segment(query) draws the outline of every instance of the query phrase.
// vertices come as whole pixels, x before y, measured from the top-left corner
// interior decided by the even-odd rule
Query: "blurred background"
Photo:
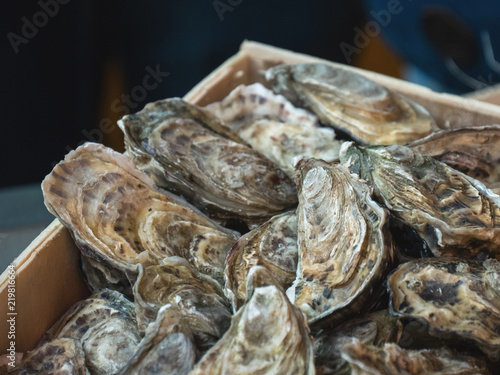
[[[307,3],[303,1],[225,0],[196,1],[68,0],[20,0],[0,3],[2,35],[0,62],[2,126],[0,141],[0,270],[4,269],[53,218],[44,207],[40,187],[43,178],[64,155],[85,141],[101,142],[118,150],[123,151],[123,139],[115,122],[127,113],[140,111],[146,103],[167,97],[182,96],[226,59],[237,52],[242,40],[249,39],[414,81],[440,91],[463,94],[490,87],[500,81],[500,6],[492,0],[484,0],[480,6],[469,1],[353,0],[321,0]]]

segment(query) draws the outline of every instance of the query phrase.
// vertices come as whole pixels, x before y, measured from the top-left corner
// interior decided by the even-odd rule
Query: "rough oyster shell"
[[[79,302],[72,307],[47,333],[45,339],[68,338],[78,340],[82,345],[88,367],[92,374],[102,375],[117,374],[135,352],[140,341],[140,336],[137,328],[134,304],[126,299],[120,292],[108,290],[104,290],[92,295],[87,299]]]
[[[126,271],[132,274],[137,273],[137,264],[158,260],[168,256],[181,256],[187,259],[202,272],[222,278],[226,254],[239,237],[237,233],[220,227],[196,209],[172,194],[157,190],[149,177],[136,169],[127,157],[104,146],[92,143],[87,143],[67,155],[44,180],[42,185],[46,206],[72,233],[83,255],[87,257],[89,265],[95,268],[103,274],[101,278],[94,276],[90,280],[106,280],[111,284],[127,283]],[[91,285],[96,289],[102,285]]]
[[[482,182],[497,194],[500,192],[500,125],[487,125],[485,126],[473,126],[456,129],[444,130],[433,133],[424,138],[408,144],[408,147],[432,157]]]
[[[476,342],[480,348],[492,358],[497,359],[500,353],[500,263],[492,258],[483,262],[452,258],[423,258],[406,263],[400,266],[389,278],[389,286],[391,294],[391,308],[394,313],[400,316],[418,319],[428,324],[432,335],[445,336],[451,333]]]
[[[265,268],[257,266],[250,271],[248,278],[249,299],[233,318],[230,328],[222,338],[200,361],[190,375],[210,374],[314,374],[313,347],[306,319],[303,313],[291,304],[281,288],[272,278]]]
[[[24,358],[21,365],[7,372],[10,375],[25,375],[42,374],[49,375],[53,374],[62,375],[91,375],[85,365],[85,355],[80,343],[76,340],[67,338],[61,338],[46,343],[30,352]]]
[[[266,73],[266,79],[271,82],[274,91],[283,95],[295,105],[307,108],[313,111],[323,123],[340,129],[346,132],[359,142],[367,144],[404,144],[428,135],[436,125],[427,111],[421,106],[359,74],[343,69],[320,63],[311,64],[282,65],[269,69]]]
[[[140,272],[133,289],[139,327],[143,332],[149,323],[155,321],[159,309],[166,304],[170,304],[177,308],[185,321],[186,325],[192,330],[198,347],[203,350],[212,346],[224,333],[230,327],[231,313],[228,302],[225,298],[221,286],[214,280],[197,272],[186,260],[178,257],[171,257],[162,261],[160,265],[152,265],[144,268],[140,267]]]
[[[283,288],[289,288],[295,279],[297,264],[297,218],[294,210],[280,215],[275,216],[257,228],[242,236],[228,254],[225,272],[225,288],[226,294],[232,301],[234,311],[238,310],[246,299],[246,282],[248,274],[251,268],[257,265],[263,266],[271,271],[274,277]]]
[[[351,344],[345,345],[342,351],[342,358],[348,362],[352,370],[351,374],[356,375],[415,374],[454,375],[489,375],[490,373],[487,368],[485,362],[470,356],[457,354],[446,348],[427,350],[406,350],[393,343],[386,343],[382,348],[365,344],[355,338]]]
[[[377,197],[396,217],[415,229],[424,240],[435,255],[458,255],[469,258],[488,255],[500,258],[500,197],[494,194],[481,183],[430,157],[404,146],[373,147],[361,148],[351,143],[344,143],[340,157],[343,164],[347,165],[352,172],[358,174],[361,178],[372,182]]]
[[[197,351],[194,345],[192,333],[188,327],[184,324],[183,319],[178,310],[170,305],[166,305],[159,310],[157,320],[148,327],[144,337],[140,343],[137,351],[124,368],[119,375],[141,375],[168,374],[185,375],[189,373],[196,363]]]
[[[296,190],[292,181],[271,161],[252,149],[228,138],[239,139],[236,135],[224,130],[225,126],[217,118],[178,98],[149,103],[143,110],[133,115],[126,116],[118,123],[125,134],[126,148],[137,166],[148,173],[159,186],[178,192],[199,207],[220,218],[237,218],[252,224],[262,222],[274,215],[280,213],[296,204]]]
[[[350,173],[348,169],[341,165],[332,165],[319,160],[302,158],[296,164],[297,175],[296,179],[299,193],[298,220],[298,241],[299,259],[296,280],[287,293],[292,302],[306,313],[310,324],[323,319],[322,325],[332,320],[344,318],[369,303],[377,295],[376,291],[393,256],[393,251],[387,225],[387,212],[372,199],[369,186]]]

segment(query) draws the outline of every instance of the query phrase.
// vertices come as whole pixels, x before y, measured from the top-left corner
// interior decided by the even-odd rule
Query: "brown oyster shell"
[[[230,328],[217,344],[208,352],[204,356],[196,366],[190,375],[231,374],[314,374],[313,347],[306,319],[303,313],[291,304],[281,288],[265,268],[257,266],[250,271],[248,278],[249,299],[233,318]]]
[[[391,310],[399,316],[417,319],[427,324],[432,335],[447,337],[453,334],[474,342],[493,359],[498,359],[500,351],[500,263],[492,258],[483,262],[466,260],[457,258],[424,258],[406,263],[400,266],[389,278],[389,286],[391,294]]]
[[[169,256],[181,256],[187,259],[202,272],[222,278],[224,263],[227,252],[237,240],[239,234],[221,227],[183,200],[169,193],[156,189],[151,179],[135,168],[129,158],[104,146],[88,142],[66,156],[45,179],[42,185],[46,206],[72,233],[83,255],[88,258],[88,265],[103,273],[102,277],[93,276],[91,280],[105,280],[112,284],[123,284],[128,282],[125,273],[136,274],[138,263],[154,262]],[[90,285],[97,289],[103,285]]]
[[[160,187],[180,193],[198,207],[221,219],[239,219],[251,224],[260,223],[296,204],[296,190],[292,181],[272,162],[254,150],[231,139],[242,140],[236,135],[231,133],[220,120],[199,108],[180,99],[174,98],[148,104],[143,110],[133,115],[126,116],[118,123],[125,134],[125,143],[127,151],[138,167],[150,175]]]
[[[424,108],[399,94],[384,87],[359,74],[323,63],[310,63],[308,64],[282,65],[269,69],[266,73],[266,78],[272,85],[275,92],[283,95],[295,105],[310,109],[323,123],[345,131],[360,143],[369,144],[404,144],[423,137],[431,133],[432,129],[437,128],[434,121]]]
[[[296,164],[297,175],[296,179],[299,192],[298,221],[298,239],[299,259],[296,280],[287,293],[292,302],[306,313],[310,324],[321,321],[321,325],[328,324],[335,320],[344,319],[353,313],[357,313],[362,306],[366,307],[376,296],[387,267],[393,257],[393,251],[389,233],[387,229],[387,212],[371,198],[371,191],[366,182],[360,180],[342,165],[332,165],[319,160],[302,158]]]
[[[346,142],[341,151],[341,161],[362,178],[371,182],[378,199],[399,219],[416,230],[436,256],[461,256],[467,258],[482,258],[489,256],[500,259],[500,197],[494,194],[478,181],[430,157],[404,146],[372,147],[362,148]]]
[[[263,266],[271,271],[273,276],[284,289],[289,288],[295,279],[297,264],[297,218],[294,210],[280,215],[275,216],[257,228],[242,236],[228,254],[225,272],[225,290],[233,305],[234,311],[238,310],[244,302],[247,294],[246,287],[247,276],[251,268],[258,265]]]

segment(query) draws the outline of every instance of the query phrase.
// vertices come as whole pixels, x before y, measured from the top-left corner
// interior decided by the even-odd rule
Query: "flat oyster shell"
[[[111,374],[117,374],[135,352],[140,341],[140,336],[137,328],[134,304],[126,299],[120,292],[108,290],[103,290],[92,295],[87,299],[77,303],[51,328],[45,336],[45,340],[50,340],[58,338],[69,338],[77,340],[81,343],[85,354],[87,365],[92,374],[102,375]]]
[[[232,374],[315,374],[312,341],[304,314],[290,303],[280,286],[276,284],[269,272],[265,268],[256,266],[249,272],[248,283],[249,299],[233,318],[230,329],[222,338],[200,361],[189,375]]]
[[[430,157],[404,146],[372,147],[362,148],[350,143],[344,143],[341,152],[341,161],[362,178],[371,182],[378,199],[390,210],[392,214],[416,230],[436,256],[447,255],[471,258],[483,258],[489,255],[500,259],[500,197],[494,194],[481,183]]]
[[[7,372],[10,375],[23,375],[42,374],[49,375],[53,374],[62,375],[91,375],[85,365],[85,355],[80,343],[74,339],[62,338],[48,342],[28,353],[24,358],[21,365]]]
[[[164,260],[158,265],[152,265],[141,269],[139,276],[133,288],[139,328],[143,331],[149,323],[155,321],[159,309],[166,304],[171,304],[180,311],[186,324],[192,331],[199,347],[203,349],[209,348],[220,338],[229,327],[232,314],[228,302],[225,298],[221,286],[214,280],[209,277],[199,273],[184,259],[177,257],[172,257]]]
[[[342,351],[342,356],[351,366],[353,375],[369,375],[406,374],[411,375],[416,374],[451,375],[489,375],[490,373],[487,368],[485,362],[470,356],[457,354],[447,348],[434,349],[428,350],[406,350],[393,343],[387,343],[381,348],[363,343],[358,340],[354,339],[351,344],[345,345]]]
[[[182,316],[177,309],[170,305],[165,305],[159,310],[157,320],[149,326],[144,337],[140,343],[137,351],[124,368],[119,375],[145,375],[166,374],[187,375],[195,365],[197,356],[197,352],[190,329],[184,324]]]
[[[500,125],[486,125],[484,126],[473,126],[456,129],[444,130],[433,133],[424,138],[408,144],[408,147],[432,157],[482,182],[489,188],[493,190],[498,194],[500,191]]]
[[[239,137],[229,131],[225,131],[225,125],[215,117],[197,107],[177,98],[147,104],[143,110],[133,115],[126,116],[118,123],[125,134],[125,143],[127,151],[139,168],[147,172],[159,186],[180,193],[196,206],[209,212],[212,216],[224,219],[233,218],[239,219],[251,224],[259,223],[276,214],[280,213],[296,204],[296,190],[292,181],[271,161],[245,145],[231,140],[228,136],[241,141]]]
[[[366,144],[404,144],[428,135],[436,125],[427,111],[422,107],[399,94],[384,87],[359,74],[344,69],[321,63],[282,65],[269,69],[266,73],[266,78],[272,85],[275,92],[283,95],[295,105],[310,109],[323,123],[340,129],[346,132],[359,142]]]
[[[314,128],[319,125],[317,117],[313,114],[303,109],[294,107],[284,96],[275,94],[260,83],[256,83],[249,85],[240,85],[230,92],[231,93],[221,101],[210,104],[203,108],[212,113],[220,119],[234,131],[239,132],[240,129],[262,119],[287,123],[297,124],[303,127],[309,127]]]
[[[274,277],[283,288],[289,288],[295,279],[298,258],[297,247],[297,217],[294,210],[273,217],[265,223],[241,237],[228,254],[225,272],[225,293],[231,300],[235,311],[239,309],[246,299],[246,282],[248,274],[251,268],[258,265],[263,266],[271,271]]]
[[[387,212],[371,198],[371,191],[366,182],[360,180],[342,165],[332,165],[319,160],[303,158],[298,161],[296,166],[297,174],[296,179],[299,193],[298,220],[298,241],[299,259],[296,280],[287,293],[292,302],[306,313],[310,324],[322,320],[321,324],[357,313],[359,309],[377,296],[376,290],[379,286],[388,266],[394,256],[389,233],[387,229]]]
[[[181,256],[187,259],[202,272],[222,278],[226,254],[239,237],[237,233],[220,227],[196,209],[172,194],[156,189],[151,179],[135,168],[129,158],[102,145],[91,143],[87,143],[66,156],[43,181],[42,185],[46,206],[72,233],[83,255],[89,259],[89,265],[99,269],[110,284],[116,284],[128,282],[125,273],[136,274],[137,264],[151,262],[170,256]],[[100,280],[97,276],[92,280]]]
[[[500,352],[500,263],[492,258],[483,262],[466,260],[457,258],[423,258],[406,263],[400,266],[389,278],[389,286],[391,294],[391,310],[399,316],[417,319],[428,324],[432,335],[447,336],[451,333],[473,341],[493,359],[498,359]]]

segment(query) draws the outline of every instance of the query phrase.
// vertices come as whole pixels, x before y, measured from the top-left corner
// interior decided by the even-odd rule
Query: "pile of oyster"
[[[357,74],[325,64],[276,66],[265,73],[272,91],[259,83],[235,88],[225,99],[202,108],[177,98],[150,103],[140,112],[124,117],[119,124],[125,135],[126,154],[90,142],[69,153],[43,181],[46,207],[70,230],[81,252],[82,271],[93,294],[66,313],[12,373],[145,374],[491,374],[500,353],[500,196],[500,125],[441,130],[422,106]]]

